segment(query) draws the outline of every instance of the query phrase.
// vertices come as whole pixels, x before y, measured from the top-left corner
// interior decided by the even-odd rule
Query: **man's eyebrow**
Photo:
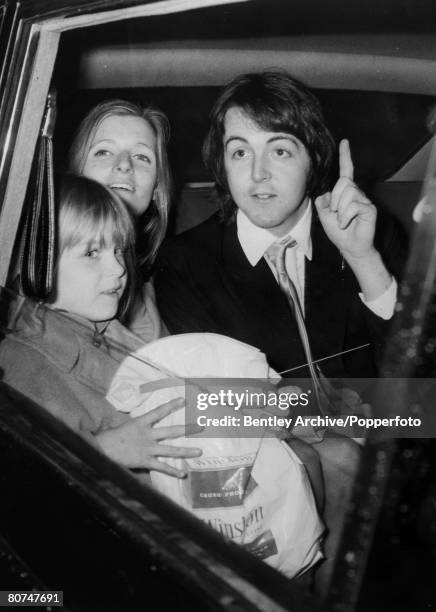
[[[230,136],[230,137],[226,139],[224,143],[224,147],[226,148],[230,142],[235,141],[240,141],[246,143],[248,143],[248,140],[241,136]]]
[[[272,136],[267,140],[267,143],[271,143],[280,140],[288,140],[294,144],[298,147],[300,142],[296,137],[291,134],[283,133],[279,133]],[[248,143],[248,141],[245,137],[234,135],[236,136],[231,136],[225,140],[224,145],[225,149],[231,141],[239,141],[244,143]]]
[[[299,146],[299,141],[296,137],[291,134],[281,133],[278,134],[268,139],[268,143],[274,142],[280,140],[288,140],[290,141],[297,146]]]

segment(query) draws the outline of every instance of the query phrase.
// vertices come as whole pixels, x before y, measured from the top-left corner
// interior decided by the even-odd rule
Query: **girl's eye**
[[[93,259],[97,257],[99,252],[98,249],[93,249],[85,252],[85,257],[87,258],[91,258]]]

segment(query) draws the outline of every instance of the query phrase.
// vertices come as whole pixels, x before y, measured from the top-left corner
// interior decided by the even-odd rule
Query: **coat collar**
[[[32,346],[61,371],[70,374],[84,383],[88,384],[104,393],[119,364],[129,352],[138,349],[143,343],[115,320],[106,325],[97,327],[85,319],[65,312],[54,310],[41,303],[23,297],[19,297],[10,304],[9,333],[13,334],[16,341]],[[109,362],[114,364],[112,369],[107,367]]]

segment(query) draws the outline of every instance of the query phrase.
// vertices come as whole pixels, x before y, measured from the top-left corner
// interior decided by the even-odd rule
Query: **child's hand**
[[[187,430],[184,425],[178,425],[163,427],[154,427],[158,422],[173,412],[182,408],[184,404],[183,399],[179,398],[170,401],[152,410],[146,414],[130,420],[114,429],[107,430],[97,435],[96,439],[103,452],[113,460],[129,468],[139,468],[158,471],[175,477],[182,478],[186,476],[185,472],[169,465],[159,458],[163,457],[174,457],[181,458],[198,457],[203,452],[197,448],[173,446],[162,444],[163,440],[186,436]],[[194,433],[192,427],[190,433]]]

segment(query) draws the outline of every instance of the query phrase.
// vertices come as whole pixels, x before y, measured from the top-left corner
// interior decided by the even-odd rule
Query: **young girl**
[[[58,254],[55,289],[48,303],[38,303],[20,296],[11,303],[8,333],[0,343],[0,368],[3,372],[2,380],[42,406],[76,430],[94,441],[110,457],[128,467],[152,469],[183,478],[184,473],[163,462],[159,457],[193,457],[200,455],[200,450],[160,444],[162,440],[179,437],[184,434],[184,427],[154,427],[161,419],[182,406],[182,400],[174,400],[137,419],[116,411],[104,397],[119,365],[126,355],[143,345],[143,341],[122,325],[120,321],[128,310],[133,292],[134,229],[128,212],[118,196],[109,189],[90,179],[71,175],[65,177],[60,192],[60,204],[58,214]]]
[[[0,367],[3,371],[3,380],[97,444],[109,457],[128,467],[149,469],[180,477],[185,475],[183,463],[168,464],[160,458],[196,458],[202,453],[198,448],[174,446],[160,442],[166,439],[184,437],[185,425],[153,426],[172,412],[183,407],[180,399],[172,400],[136,418],[116,410],[106,397],[120,365],[128,355],[137,351],[145,343],[120,323],[128,309],[131,297],[134,238],[134,231],[129,213],[118,196],[106,187],[85,177],[67,176],[64,181],[60,193],[58,236],[59,243],[55,289],[47,304],[39,303],[24,297],[18,297],[11,305],[9,331],[0,343]],[[261,558],[272,558],[272,565],[293,576],[312,566],[320,557],[319,542],[323,529],[317,515],[310,488],[302,467],[296,459],[284,461],[289,456],[279,444],[278,456],[282,463],[276,470],[277,492],[286,485],[278,480],[285,474],[300,503],[293,505],[292,519],[285,513],[296,534],[292,541],[292,555],[288,555],[287,548],[279,556],[270,521],[263,530],[263,523],[251,532],[254,550],[267,549]],[[217,470],[215,477],[224,476],[223,489],[241,492],[240,475],[245,468],[237,465],[237,458],[233,457],[229,465],[234,467],[233,484],[227,468],[223,476]],[[267,504],[276,511],[277,500],[260,494],[256,498],[253,512],[262,514]],[[247,520],[239,502],[231,511],[232,521]],[[180,487],[169,487],[165,480],[165,492],[181,504]],[[259,473],[267,473],[266,482],[274,481],[267,461],[260,461]],[[210,524],[209,507],[206,503],[199,517]],[[304,507],[304,530],[296,522]],[[126,408],[126,394],[122,394],[121,409]],[[197,485],[191,475],[187,490]],[[289,496],[282,499],[282,505],[291,503]],[[276,520],[278,537],[281,532],[280,521]],[[207,472],[201,473],[196,465],[194,471],[204,477]],[[122,383],[127,387],[129,373]],[[141,385],[148,379],[141,374]],[[212,457],[211,465],[215,465],[216,457]],[[213,472],[211,483],[216,486]],[[252,506],[246,506],[250,516]]]

